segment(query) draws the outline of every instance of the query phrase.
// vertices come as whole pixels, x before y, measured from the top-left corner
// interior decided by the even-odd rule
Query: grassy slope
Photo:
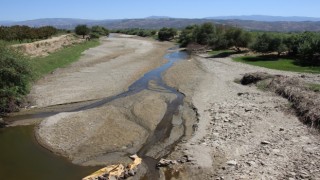
[[[89,41],[79,44],[68,47],[53,53],[48,56],[44,57],[40,57],[34,58],[30,60],[31,65],[36,74],[37,79],[42,77],[42,76],[51,72],[58,68],[63,67],[65,67],[73,62],[77,61],[80,57],[82,52],[92,47],[98,46],[100,43],[96,40],[91,40],[93,41]]]
[[[271,69],[281,70],[288,71],[300,72],[311,73],[320,73],[320,67],[305,66],[301,66],[297,65],[293,59],[275,58],[270,59],[266,58],[251,56],[242,56],[244,57],[239,57],[233,58],[234,61],[241,62],[252,65],[263,67]]]

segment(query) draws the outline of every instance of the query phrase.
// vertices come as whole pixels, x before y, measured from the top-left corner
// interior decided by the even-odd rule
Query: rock
[[[309,173],[305,171],[301,171],[300,173],[300,177],[303,178],[309,178],[310,177]]]
[[[156,166],[159,167],[168,167],[166,166],[177,164],[177,161],[173,160],[169,160],[165,159],[162,158],[157,164]]]
[[[238,96],[247,95],[249,95],[249,93],[247,92],[243,93],[237,93]]]
[[[249,112],[253,110],[252,109],[246,108],[245,107],[245,112]]]
[[[128,175],[130,176],[134,176],[136,172],[132,169],[128,171]]]
[[[279,154],[280,152],[280,150],[278,149],[274,149],[271,151],[275,154]]]
[[[262,141],[261,144],[266,145],[271,144],[269,141]]]
[[[112,180],[116,180],[118,179],[114,176],[109,176],[109,178],[107,179]]]
[[[279,131],[284,131],[284,128],[280,128]]]
[[[288,172],[288,175],[292,177],[295,177],[296,175],[296,173],[294,172]]]
[[[230,166],[236,166],[237,164],[238,163],[234,160],[230,160],[229,162],[228,160],[226,164]]]
[[[257,164],[253,161],[250,161],[246,163],[250,166],[253,166]]]

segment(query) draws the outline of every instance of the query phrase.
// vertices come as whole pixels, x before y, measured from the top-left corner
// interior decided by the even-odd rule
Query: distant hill
[[[290,32],[295,31],[320,31],[320,21],[299,21],[298,19],[302,20],[304,17],[295,17],[297,21],[272,21],[271,20],[273,16],[269,17],[269,21],[265,20],[267,16],[259,16],[261,20],[260,21],[254,20],[225,19],[214,19],[210,18],[196,19],[172,18],[163,16],[151,16],[151,17],[139,19],[126,19],[104,20],[95,20],[77,19],[63,18],[41,19],[17,22],[11,22],[4,24],[0,22],[0,25],[25,25],[33,27],[37,27],[50,25],[58,28],[65,29],[72,29],[76,26],[80,24],[87,24],[88,26],[101,25],[111,29],[137,28],[154,29],[158,29],[164,27],[184,28],[189,25],[196,24],[201,24],[206,22],[210,22],[220,24],[241,27],[249,30],[270,31]],[[287,17],[289,19],[294,17]]]
[[[227,20],[248,20],[259,21],[272,22],[283,21],[294,22],[311,21],[320,21],[320,18],[308,17],[290,16],[292,17],[274,16],[256,15],[251,15],[247,16],[226,16],[208,17],[204,19],[210,19]]]
[[[166,16],[150,16],[145,18],[146,19],[167,19],[172,17]]]
[[[16,22],[11,22],[6,24],[2,24],[0,21],[0,24],[5,25],[26,25],[32,27],[50,26],[54,26],[54,27],[66,29],[73,28],[78,24],[88,24],[93,23],[98,21],[94,20],[80,19],[64,18],[47,18],[43,19],[39,19],[31,20]]]

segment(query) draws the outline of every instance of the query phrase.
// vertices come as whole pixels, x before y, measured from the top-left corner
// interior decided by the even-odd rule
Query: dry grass
[[[250,84],[248,80],[251,80],[251,83],[256,83],[259,81],[269,78],[270,80],[266,88],[271,91],[273,91],[282,96],[286,98],[292,103],[292,107],[295,109],[298,116],[305,123],[315,128],[320,128],[320,94],[313,91],[304,83],[298,79],[284,76],[271,76],[267,74],[263,73],[251,73],[245,75],[241,81],[248,82],[243,85]]]

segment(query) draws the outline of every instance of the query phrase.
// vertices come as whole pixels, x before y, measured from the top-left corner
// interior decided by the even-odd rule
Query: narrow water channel
[[[11,127],[0,130],[0,179],[13,180],[19,179],[46,180],[54,179],[65,180],[73,180],[80,179],[98,169],[100,167],[83,167],[75,165],[63,158],[56,155],[41,147],[36,141],[34,137],[34,126],[22,126],[20,127]],[[163,119],[157,127],[155,131],[140,150],[139,155],[150,160],[147,164],[153,166],[155,161],[145,155],[148,150],[156,143],[169,137],[172,127],[172,117],[179,112],[179,106],[183,104],[183,94],[165,84],[162,79],[162,74],[176,62],[180,60],[186,59],[190,56],[186,52],[180,51],[174,51],[168,53],[165,57],[168,61],[167,63],[147,73],[129,87],[129,90],[121,94],[103,99],[90,104],[67,111],[68,112],[74,112],[98,107],[103,105],[116,99],[132,95],[141,92],[142,90],[149,89],[148,85],[150,81],[156,82],[157,85],[178,96],[175,100],[168,104],[168,109]],[[12,118],[7,120],[22,120],[25,118],[43,118],[51,116],[61,112],[65,112],[63,109],[52,112],[46,112],[24,115]]]

